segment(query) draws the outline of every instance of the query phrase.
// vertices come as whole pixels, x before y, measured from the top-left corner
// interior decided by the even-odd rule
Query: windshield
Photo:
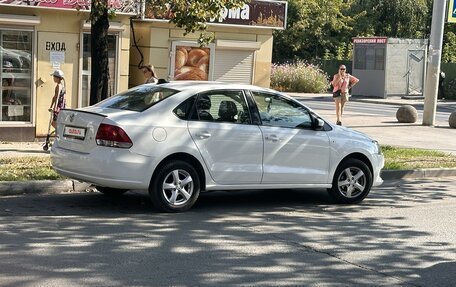
[[[97,107],[116,109],[136,111],[141,112],[147,109],[155,104],[160,101],[180,91],[162,87],[157,85],[143,85],[141,86],[135,87],[124,92],[116,95],[96,104]]]

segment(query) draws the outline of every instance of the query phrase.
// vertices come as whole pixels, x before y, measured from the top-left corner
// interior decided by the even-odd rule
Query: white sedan
[[[188,210],[195,202],[202,191],[260,189],[326,189],[338,203],[356,203],[362,201],[368,194],[371,188],[382,183],[380,172],[385,161],[378,143],[362,133],[327,122],[310,109],[299,102],[274,90],[248,85],[230,84],[214,82],[177,81],[168,83],[140,85],[87,108],[61,110],[58,117],[57,136],[51,151],[52,165],[58,173],[71,178],[92,183],[103,193],[112,195],[119,194],[131,189],[148,189],[153,205],[163,211],[176,212]]]

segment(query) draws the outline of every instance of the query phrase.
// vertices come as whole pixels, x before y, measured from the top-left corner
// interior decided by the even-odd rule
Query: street
[[[360,205],[333,205],[324,190],[298,191],[283,190],[274,191],[215,192],[203,195],[190,212],[175,214],[157,213],[152,207],[146,192],[130,192],[121,197],[110,198],[98,193],[73,193],[0,197],[0,286],[210,286],[229,285],[286,286],[453,286],[456,279],[456,189],[453,178],[389,181],[371,191],[367,199]]]

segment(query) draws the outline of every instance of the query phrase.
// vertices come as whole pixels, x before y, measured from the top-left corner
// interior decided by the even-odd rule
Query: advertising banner
[[[218,18],[213,19],[209,19],[208,23],[242,26],[247,26],[266,27],[276,29],[286,29],[287,7],[287,1],[267,1],[253,0],[249,3],[244,5],[243,7],[235,9],[224,9]],[[172,18],[173,12],[169,11],[163,14],[158,15],[155,8],[146,2],[145,13],[145,19],[169,20]]]

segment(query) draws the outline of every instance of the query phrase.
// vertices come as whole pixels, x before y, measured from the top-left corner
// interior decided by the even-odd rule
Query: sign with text
[[[244,5],[243,7],[234,9],[223,9],[218,18],[209,19],[208,23],[242,26],[247,26],[266,27],[276,29],[285,29],[286,25],[287,11],[287,1],[268,1],[252,0],[251,2]],[[146,2],[145,15],[146,19],[169,20],[173,18],[173,11],[168,11],[163,14],[157,14],[157,10],[150,3]]]
[[[26,1],[20,0],[0,0],[0,5],[17,6],[22,6],[43,8],[66,9],[77,10],[75,9],[83,10],[87,10],[87,11],[91,9],[91,0],[30,0]],[[111,9],[114,9],[117,13],[136,14],[137,12],[137,3],[133,0],[108,0],[109,5]]]
[[[451,0],[449,1],[448,18],[448,22],[452,23],[456,23],[456,2],[455,0]]]
[[[358,44],[386,44],[387,42],[387,38],[385,37],[368,37],[364,38],[353,38],[353,43]]]

